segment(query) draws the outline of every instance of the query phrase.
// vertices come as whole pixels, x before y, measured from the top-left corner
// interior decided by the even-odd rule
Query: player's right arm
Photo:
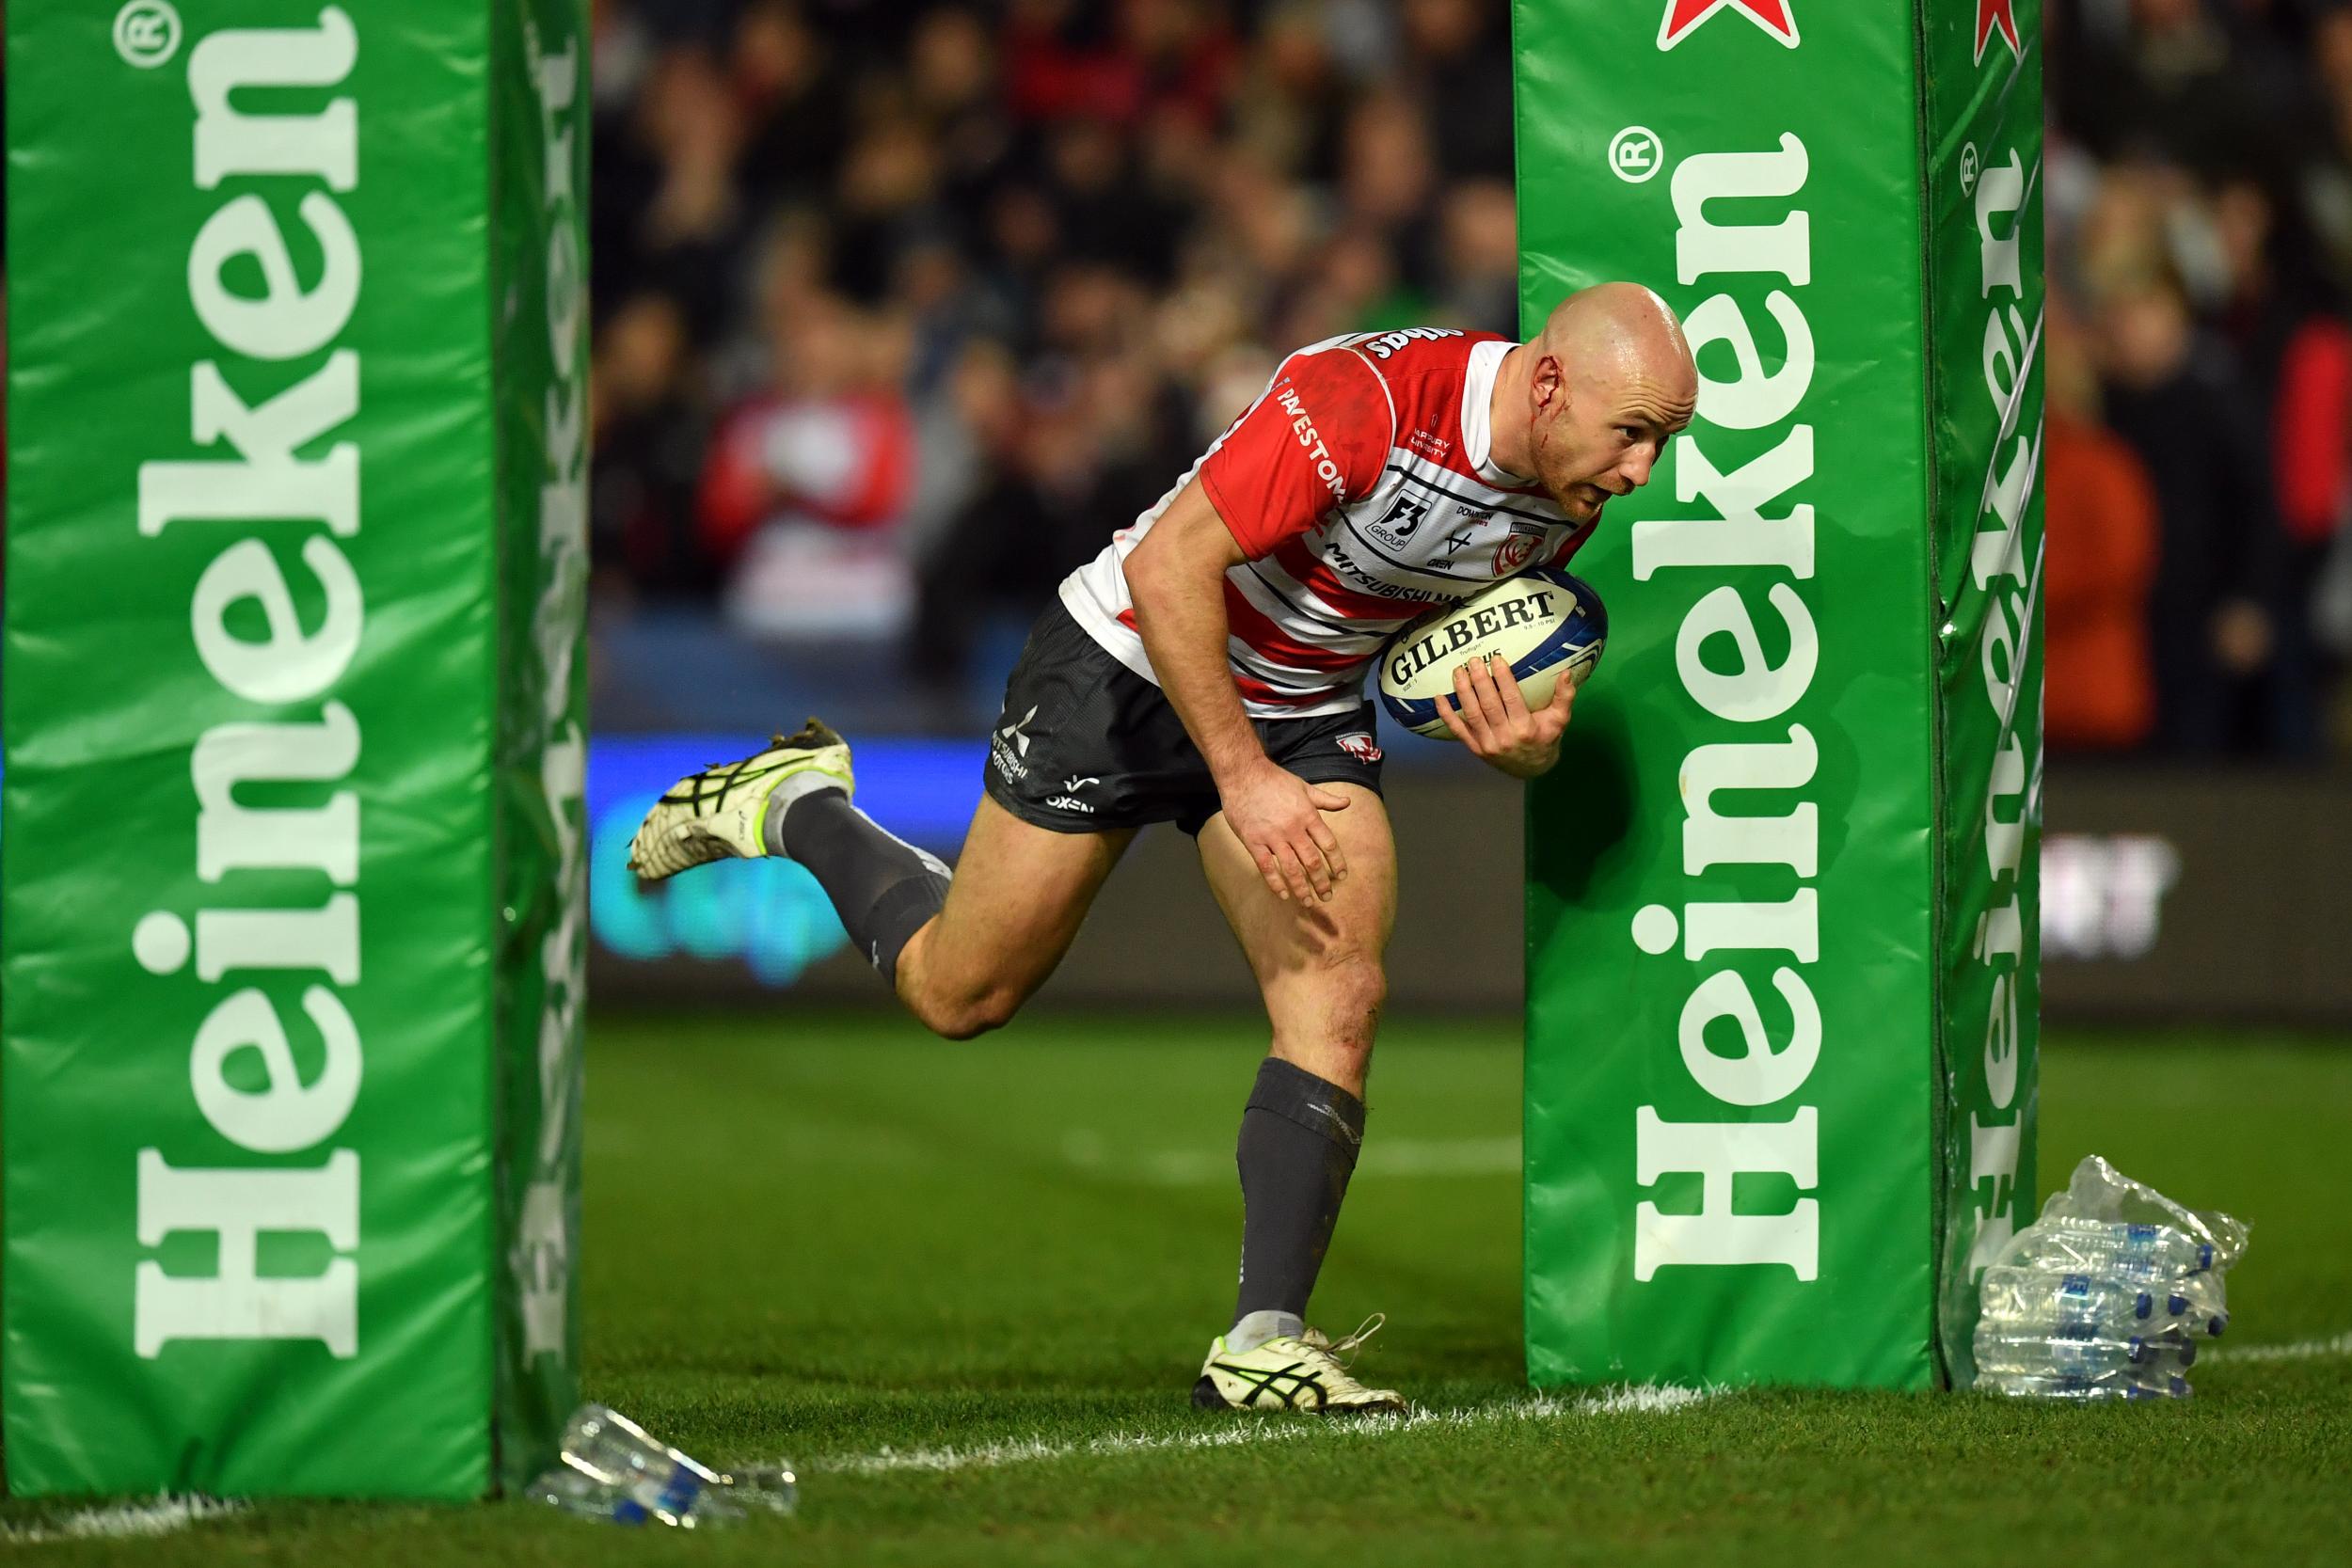
[[[1344,854],[1320,813],[1345,808],[1345,796],[1311,785],[1269,760],[1243,706],[1231,667],[1225,593],[1227,572],[1311,530],[1333,507],[1376,484],[1394,436],[1395,414],[1381,377],[1360,355],[1339,347],[1292,356],[1265,393],[1223,437],[1125,562],[1125,573],[1145,650],[1168,699],[1211,768],[1226,818],[1278,896],[1328,899],[1333,882],[1345,875]]]
[[[1321,819],[1321,811],[1344,809],[1346,797],[1311,784],[1268,759],[1241,702],[1227,653],[1230,626],[1224,601],[1225,573],[1248,558],[1197,481],[1184,486],[1125,562],[1125,573],[1146,652],[1163,690],[1209,766],[1228,824],[1253,858],[1277,896],[1327,899],[1347,868],[1336,836]]]

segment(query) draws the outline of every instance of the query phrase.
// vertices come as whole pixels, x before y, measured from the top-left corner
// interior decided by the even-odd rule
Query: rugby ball
[[[1382,651],[1378,687],[1383,707],[1391,720],[1419,735],[1437,739],[1454,739],[1436,705],[1438,693],[1454,698],[1454,672],[1461,664],[1491,655],[1508,664],[1531,710],[1550,701],[1561,677],[1581,684],[1598,660],[1606,642],[1607,612],[1593,588],[1576,576],[1539,566],[1502,579],[1458,605],[1432,610],[1398,632]]]

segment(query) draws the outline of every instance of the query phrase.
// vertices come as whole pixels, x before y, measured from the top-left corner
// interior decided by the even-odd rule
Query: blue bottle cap
[[[660,1493],[659,1505],[664,1513],[682,1515],[691,1508],[702,1488],[701,1478],[681,1465],[675,1467],[672,1475]]]
[[[2135,1305],[2135,1314],[2137,1318],[2146,1319],[2152,1315],[2153,1305],[2152,1293],[2143,1291],[2137,1294]]]

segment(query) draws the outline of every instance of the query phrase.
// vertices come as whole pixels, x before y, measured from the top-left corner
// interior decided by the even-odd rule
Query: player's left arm
[[[1456,668],[1454,676],[1454,696],[1451,705],[1443,692],[1437,697],[1437,710],[1455,737],[1478,757],[1515,778],[1531,779],[1549,771],[1558,761],[1562,737],[1570,720],[1578,684],[1571,674],[1564,672],[1549,703],[1531,711],[1507,663],[1474,659]]]

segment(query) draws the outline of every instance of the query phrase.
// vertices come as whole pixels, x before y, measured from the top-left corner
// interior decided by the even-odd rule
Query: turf
[[[2074,1411],[1964,1397],[1739,1392],[1667,1412],[1530,1409],[1519,1370],[1517,1030],[1399,1021],[1389,1029],[1374,1087],[1374,1138],[1318,1298],[1318,1317],[1342,1331],[1375,1307],[1391,1322],[1359,1368],[1459,1418],[1392,1431],[1195,1415],[1182,1402],[1199,1354],[1230,1306],[1237,1213],[1229,1150],[1261,1036],[1242,1021],[1036,1018],[978,1045],[942,1046],[894,1022],[851,1015],[817,1019],[598,1020],[591,1036],[582,1288],[589,1389],[690,1451],[720,1462],[789,1453],[805,1476],[801,1516],[691,1537],[584,1525],[520,1503],[448,1509],[275,1503],[138,1544],[9,1544],[30,1560],[177,1563],[792,1563],[1595,1562],[2339,1560],[2352,1530],[2352,1341],[2297,1359],[2259,1359],[2244,1350],[2352,1332],[2352,1048],[2246,1036],[2061,1036],[2045,1052],[2042,1170],[2045,1187],[2092,1148],[2178,1196],[2253,1220],[2254,1250],[2231,1283],[2234,1354],[2200,1361],[2193,1402]],[[11,1527],[56,1527],[64,1504],[0,1503]]]

